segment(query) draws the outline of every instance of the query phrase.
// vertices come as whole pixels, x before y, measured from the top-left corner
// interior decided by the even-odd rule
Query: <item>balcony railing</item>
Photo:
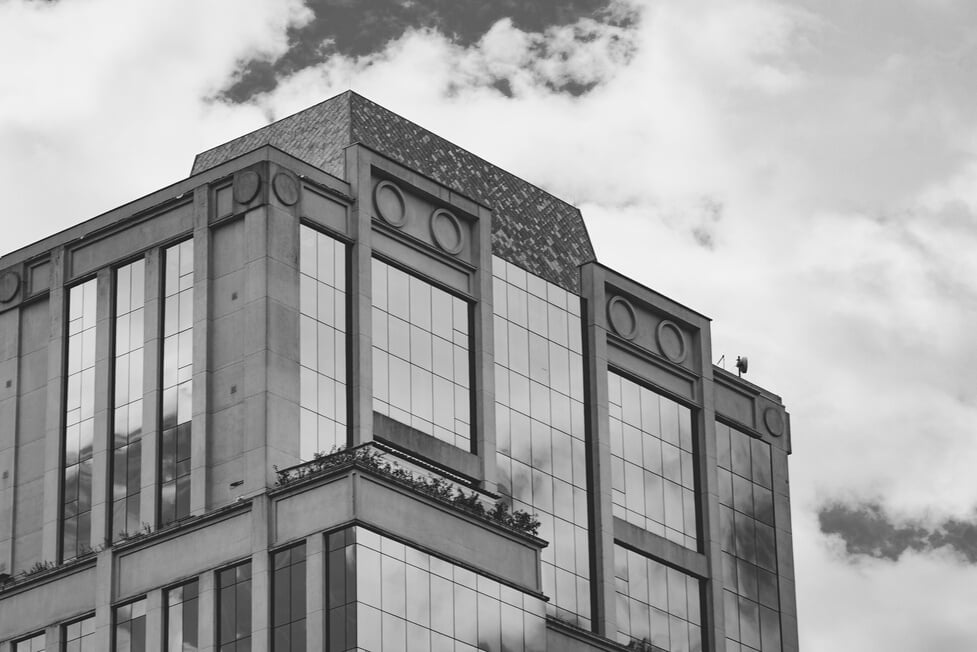
[[[411,460],[401,453],[373,443],[367,443],[357,447],[334,450],[327,454],[317,453],[312,460],[282,469],[275,468],[278,487],[285,487],[311,478],[334,473],[349,468],[357,468],[371,472],[455,508],[519,533],[536,537],[541,523],[535,515],[521,510],[510,510],[507,504],[468,485],[459,477],[438,469],[419,460]]]

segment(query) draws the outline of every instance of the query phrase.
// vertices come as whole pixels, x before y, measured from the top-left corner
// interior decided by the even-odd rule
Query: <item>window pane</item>
[[[68,290],[69,335],[66,354],[66,403],[64,409],[64,432],[62,440],[64,455],[62,498],[62,559],[71,559],[91,550],[90,513],[92,499],[91,468],[95,402],[94,385],[97,280],[93,279]]]
[[[374,290],[373,305],[373,359],[374,375],[383,380],[374,386],[374,407],[378,412],[465,450],[471,450],[470,427],[470,381],[469,377],[468,306],[467,302],[381,261],[373,259]]]
[[[694,500],[695,484],[695,463],[692,448],[691,421],[692,415],[690,410],[622,376],[608,372],[610,419],[612,466],[612,483],[617,490],[613,495],[614,507],[627,521],[656,534],[662,535],[692,549],[697,549],[698,542],[696,505]],[[613,435],[620,432],[621,445],[615,445]]]
[[[189,442],[192,416],[193,328],[193,241],[189,240],[165,249],[163,256],[165,301],[163,307],[164,339],[161,358],[162,428],[160,443],[160,526],[189,516],[189,446],[182,454],[177,444],[180,433]]]
[[[304,652],[306,610],[305,543],[272,553],[272,566],[273,570],[272,587],[273,627],[272,652]]]
[[[346,300],[345,275],[336,271],[344,269],[346,264],[345,246],[329,236],[303,225],[300,229],[301,256],[314,259],[300,261],[300,355],[302,386],[300,405],[304,412],[315,416],[316,427],[301,427],[299,434],[301,459],[312,459],[316,453],[326,453],[346,445],[346,401],[336,399],[345,396],[346,372]]]

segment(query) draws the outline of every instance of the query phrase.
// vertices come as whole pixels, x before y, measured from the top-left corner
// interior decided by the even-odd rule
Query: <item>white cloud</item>
[[[254,127],[261,114],[256,109],[208,103],[204,99],[224,86],[242,59],[279,56],[286,48],[285,28],[310,17],[300,1],[251,0],[244,2],[225,0],[209,2],[142,0],[126,2],[103,0],[51,3],[14,0],[0,3],[0,57],[4,87],[0,100],[1,179],[9,187],[3,220],[15,228],[5,239],[3,251],[20,246],[187,176],[195,152]]]
[[[639,23],[630,33],[590,21],[530,34],[501,20],[474,46],[463,49],[432,30],[412,30],[377,53],[357,59],[338,56],[296,73],[252,105],[230,106],[203,100],[228,84],[237,62],[253,56],[273,57],[285,50],[285,27],[307,18],[298,2],[253,1],[244,12],[239,3],[83,2],[44,5],[16,0],[0,5],[0,59],[9,92],[0,96],[0,178],[10,188],[4,226],[15,224],[6,251],[184,176],[196,152],[261,125],[266,112],[281,117],[350,87],[462,146],[582,207],[601,261],[713,317],[714,353],[751,356],[750,379],[783,395],[792,415],[795,454],[791,461],[803,649],[963,649],[958,641],[977,638],[969,593],[974,571],[940,555],[911,555],[897,564],[871,562],[854,567],[824,546],[812,513],[820,499],[880,499],[893,514],[967,515],[977,502],[970,476],[977,460],[973,431],[977,408],[972,379],[977,357],[972,325],[977,322],[977,121],[970,75],[975,39],[966,35],[966,3],[943,3],[939,12],[918,13],[912,0],[881,10],[866,1],[828,9],[815,2],[676,0],[642,4]],[[552,89],[569,80],[597,86],[578,99]],[[490,86],[500,77],[509,80],[512,98]]]

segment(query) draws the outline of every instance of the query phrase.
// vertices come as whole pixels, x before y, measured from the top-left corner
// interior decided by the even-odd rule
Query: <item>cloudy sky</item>
[[[537,2],[468,0],[0,0],[0,255],[187,176],[194,154],[350,88],[580,206],[601,261],[714,318],[715,357],[750,356],[749,379],[782,394],[793,416],[792,486],[801,642],[803,650],[977,650],[977,337],[977,4],[969,0],[648,0],[551,0]]]

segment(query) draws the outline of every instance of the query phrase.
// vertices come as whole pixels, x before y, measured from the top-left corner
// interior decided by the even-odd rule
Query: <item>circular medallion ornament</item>
[[[405,225],[408,217],[406,201],[402,192],[396,185],[388,181],[380,181],[374,189],[374,205],[379,217],[392,226],[401,227]]]
[[[623,338],[631,341],[637,334],[637,320],[636,313],[632,305],[625,298],[618,296],[614,296],[608,303],[607,310],[608,320],[614,332]]]
[[[233,191],[234,199],[239,203],[244,204],[248,204],[256,197],[261,186],[261,179],[257,172],[251,170],[247,170],[235,176],[233,184]]]
[[[779,437],[783,435],[785,427],[784,417],[780,411],[769,406],[764,412],[763,417],[764,422],[770,434],[776,437]]]
[[[283,204],[289,206],[295,205],[299,199],[299,185],[294,176],[286,172],[278,172],[273,179],[272,187],[276,196]]]
[[[458,219],[449,211],[442,209],[437,209],[431,214],[430,223],[431,235],[437,246],[447,253],[455,255],[462,251],[464,244],[464,232]]]
[[[686,359],[688,349],[684,333],[680,330],[676,324],[667,320],[665,320],[659,323],[656,333],[657,344],[662,355],[672,362],[677,364],[681,363]]]
[[[8,303],[16,298],[20,289],[20,276],[14,269],[0,273],[0,303]]]

